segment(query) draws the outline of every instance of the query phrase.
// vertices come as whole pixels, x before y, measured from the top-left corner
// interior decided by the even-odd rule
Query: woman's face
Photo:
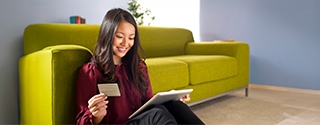
[[[122,21],[118,26],[114,35],[113,47],[114,56],[113,54],[114,63],[117,65],[121,64],[121,58],[125,56],[125,55],[130,49],[134,44],[135,32],[135,27],[130,23],[126,21]]]

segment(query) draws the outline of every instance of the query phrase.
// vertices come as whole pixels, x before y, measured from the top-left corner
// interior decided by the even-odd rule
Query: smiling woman
[[[122,63],[121,58],[125,56],[125,55],[130,49],[134,44],[135,31],[135,27],[130,23],[126,21],[122,21],[117,28],[117,30],[116,30],[112,48],[114,53],[113,56],[114,63],[117,65],[121,65]]]
[[[76,104],[77,110],[76,123],[80,125],[89,124],[170,124],[204,124],[190,109],[184,102],[190,100],[189,95],[179,100],[169,101],[162,104],[155,105],[131,118],[128,117],[153,97],[152,88],[149,77],[148,70],[145,60],[145,56],[142,52],[140,57],[139,49],[143,52],[140,41],[137,24],[135,19],[128,11],[118,8],[114,8],[107,12],[100,27],[99,36],[95,46],[91,60],[82,65],[79,71],[76,86]],[[102,83],[115,83],[119,85],[120,96],[116,97],[113,97],[100,92],[97,86]]]

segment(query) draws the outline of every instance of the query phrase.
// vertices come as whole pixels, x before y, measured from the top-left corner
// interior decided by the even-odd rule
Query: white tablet
[[[165,92],[160,92],[155,95],[148,101],[143,105],[136,111],[131,115],[129,116],[129,120],[130,119],[144,110],[150,106],[157,104],[161,104],[168,101],[177,100],[181,99],[181,98],[190,93],[194,90],[192,89],[185,89],[183,90],[173,90]]]

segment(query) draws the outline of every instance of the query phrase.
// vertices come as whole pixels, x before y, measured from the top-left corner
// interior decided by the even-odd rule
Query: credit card
[[[102,93],[106,94],[107,96],[112,97],[121,96],[119,88],[117,83],[100,83],[102,84],[98,84],[99,92]]]

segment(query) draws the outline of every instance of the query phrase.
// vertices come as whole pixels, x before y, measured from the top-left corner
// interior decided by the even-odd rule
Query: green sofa
[[[76,112],[75,101],[75,93],[76,81],[79,68],[90,59],[95,42],[96,43],[100,25],[90,24],[32,24],[25,28],[23,39],[24,45],[24,56],[20,58],[19,63],[20,95],[20,124],[74,124]],[[164,27],[139,26],[139,30],[142,46],[144,49],[147,57],[146,61],[153,90],[153,93],[175,89],[193,88],[194,90],[190,95],[192,100],[187,104],[190,106],[242,89],[246,89],[245,95],[247,95],[249,80],[249,45],[244,42],[194,42],[193,36],[191,31],[182,28]]]

